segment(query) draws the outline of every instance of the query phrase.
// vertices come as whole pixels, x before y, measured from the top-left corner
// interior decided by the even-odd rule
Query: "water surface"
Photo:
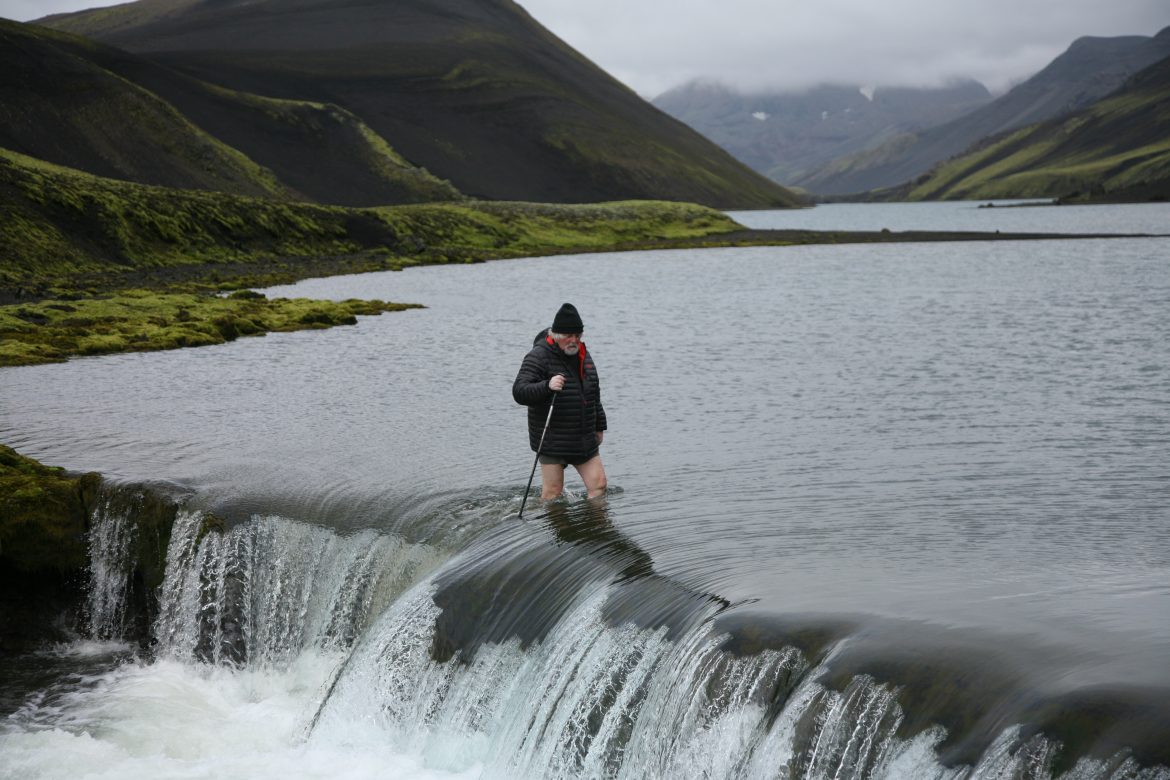
[[[530,469],[523,410],[510,400],[511,381],[533,337],[565,300],[577,304],[600,372],[610,430],[602,450],[611,484],[603,537],[586,539],[622,572],[638,571],[638,603],[605,607],[643,619],[651,608],[702,619],[709,604],[734,604],[766,619],[800,616],[860,625],[855,643],[980,647],[984,658],[1019,670],[1027,688],[1050,696],[1096,686],[1158,690],[1170,685],[1170,286],[1167,239],[1090,240],[759,248],[582,255],[313,280],[265,291],[271,296],[370,297],[425,304],[425,309],[361,319],[357,327],[269,336],[200,349],[94,358],[0,372],[0,440],[49,463],[125,478],[174,481],[235,522],[270,515],[342,535],[394,531],[414,542],[445,538],[451,555],[476,538],[497,579],[516,562],[544,560],[531,546],[547,519],[526,527],[513,516]],[[594,564],[558,557],[549,571],[576,578],[572,599],[540,607],[560,616],[596,575]],[[446,575],[435,597],[479,587],[475,566]],[[1065,214],[1065,209],[1018,209],[1013,214]],[[550,526],[553,542],[578,544]],[[1118,219],[1127,232],[1142,216]]]
[[[745,211],[731,212],[731,216],[745,226],[760,229],[777,229],[891,231],[921,230],[999,232],[1007,233],[1034,232],[1072,234],[1141,234],[1164,235],[1170,233],[1170,203],[1157,203],[1120,205],[1069,205],[1057,206],[1041,201],[1013,201],[991,200],[873,204],[822,204],[810,209]]]

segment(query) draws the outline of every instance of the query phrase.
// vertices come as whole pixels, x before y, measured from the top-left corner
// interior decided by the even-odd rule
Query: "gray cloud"
[[[115,5],[126,0],[0,0],[0,17],[18,21],[28,21],[57,13],[74,11],[103,6]]]
[[[1034,74],[1081,36],[1153,35],[1170,22],[1170,10],[1163,0],[1011,0],[886,0],[880,3],[864,0],[681,0],[519,0],[535,18],[635,90],[648,97],[696,77],[712,79],[749,90],[773,87],[796,88],[827,82],[871,84],[935,84],[962,77],[976,78],[997,91]]]
[[[997,92],[1036,73],[1080,36],[1152,35],[1170,23],[1170,12],[1164,0],[923,0],[706,0],[519,0],[537,20],[626,84],[648,98],[694,78],[712,79],[747,90],[802,87],[828,82],[886,85],[935,84],[962,77],[976,78]],[[96,0],[0,0],[0,16],[23,21],[57,12],[109,4]]]

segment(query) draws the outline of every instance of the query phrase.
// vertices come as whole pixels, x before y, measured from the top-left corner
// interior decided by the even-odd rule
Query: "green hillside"
[[[219,292],[316,276],[525,255],[655,245],[720,236],[740,228],[724,214],[702,206],[662,202],[622,202],[593,205],[549,205],[506,202],[408,205],[357,209],[149,186],[94,176],[0,149],[0,330],[0,366],[61,360],[73,355],[205,345],[276,330],[326,327],[357,322],[354,316],[404,308],[379,301],[271,301],[249,294],[220,297]]]
[[[105,41],[169,69],[230,90],[286,100],[337,106],[352,114],[410,160],[474,198],[577,203],[629,199],[658,199],[696,202],[719,207],[772,207],[796,205],[797,198],[681,123],[657,110],[543,28],[515,3],[505,0],[143,0],[137,3],[48,18],[41,23]],[[256,160],[267,160],[257,151],[247,152]]]
[[[200,5],[206,0],[139,0],[85,11],[80,14],[66,13],[52,15],[38,21],[88,37],[101,38],[148,23],[163,21],[180,13],[185,9]]]
[[[188,85],[175,78],[162,93],[186,114],[220,138],[225,139],[258,162],[268,167],[301,198],[321,203],[355,206],[462,200],[464,196],[453,186],[405,160],[388,142],[350,112],[336,105],[267,98],[242,93],[190,80]]]
[[[110,290],[118,287],[206,278],[301,278],[324,273],[401,267],[412,264],[486,259],[528,253],[614,248],[626,243],[705,236],[735,230],[739,226],[723,214],[698,205],[646,202],[567,206],[513,203],[433,204],[354,209],[140,185],[89,175],[0,149],[0,206],[6,217],[0,224],[0,300],[48,294],[52,288]]]
[[[1164,200],[1170,197],[1170,57],[1139,73],[1116,93],[1088,108],[1060,120],[1039,123],[989,140],[978,147],[937,167],[924,177],[889,194],[914,200],[1005,198],[1060,198],[1064,200]]]
[[[55,39],[34,27],[0,20],[0,133],[0,145],[45,160],[107,176],[174,187],[208,189],[281,198],[291,195],[271,172],[205,132],[156,95],[56,45]]]
[[[0,21],[0,105],[7,120],[0,127],[0,145],[41,159],[104,176],[149,184],[348,205],[421,202],[461,199],[461,194],[451,185],[410,164],[383,139],[351,113],[333,105],[261,97],[209,85],[108,46],[41,27]]]

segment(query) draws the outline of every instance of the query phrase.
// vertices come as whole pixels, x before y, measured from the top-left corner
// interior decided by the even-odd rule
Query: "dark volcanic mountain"
[[[745,166],[689,128],[657,110],[556,38],[510,0],[142,0],[126,5],[46,18],[39,23],[104,41],[209,84],[267,98],[337,106],[360,120],[409,160],[475,197],[563,202],[643,198],[686,200],[727,207],[793,205],[795,196]]]
[[[742,93],[718,84],[698,81],[671,90],[654,99],[655,105],[704,134],[756,170],[781,183],[795,181],[835,159],[873,146],[890,138],[942,124],[993,100],[984,86],[971,80],[937,88],[881,87],[870,90],[857,85],[825,85],[799,91]]]
[[[46,28],[0,20],[0,101],[6,120],[0,124],[0,146],[29,156],[111,178],[183,189],[207,189],[238,194],[354,205],[450,200],[463,197],[454,187],[407,163],[383,140],[351,114],[335,106],[268,99],[211,86],[115,48]]]
[[[4,121],[0,123],[0,146],[34,157],[103,176],[178,188],[219,190],[248,195],[278,197],[287,194],[272,174],[195,126],[169,104],[152,93],[122,79],[89,59],[90,42],[30,26],[0,20],[0,106]]]
[[[914,179],[941,161],[963,152],[982,139],[1044,120],[1055,119],[1092,104],[1118,88],[1132,75],[1170,55],[1170,31],[1169,27],[1154,37],[1130,36],[1109,38],[1089,37],[1080,38],[1038,74],[991,103],[955,120],[919,133],[906,134],[892,139],[881,146],[835,161],[822,169],[787,182],[824,195],[856,193],[895,186]]]

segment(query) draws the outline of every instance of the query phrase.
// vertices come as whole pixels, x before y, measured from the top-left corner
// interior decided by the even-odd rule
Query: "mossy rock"
[[[151,626],[158,612],[158,593],[165,577],[166,559],[175,520],[182,502],[169,489],[146,485],[110,485],[98,473],[70,474],[59,468],[49,467],[0,444],[0,652],[26,650],[48,642],[66,641],[81,624],[89,562],[88,534],[95,511],[130,518],[134,525],[130,559],[127,639],[144,642],[149,639]],[[224,520],[205,512],[200,535],[224,530]]]
[[[70,475],[60,469],[52,468],[20,455],[10,448],[0,444],[0,560],[17,571],[31,572],[45,570],[63,572],[81,570],[87,566],[86,534],[89,514],[101,480],[98,474]]]

